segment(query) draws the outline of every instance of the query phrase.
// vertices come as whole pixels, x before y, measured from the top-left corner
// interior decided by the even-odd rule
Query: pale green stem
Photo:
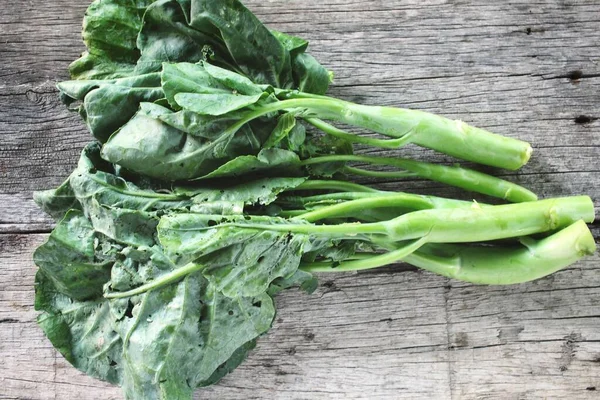
[[[356,155],[333,155],[310,158],[302,161],[302,165],[307,165],[323,163],[344,161],[353,162],[361,162],[379,165],[387,165],[415,173],[419,177],[443,183],[461,188],[514,202],[534,201],[538,198],[534,193],[518,185],[477,171],[459,167],[451,167],[398,158],[390,158]]]
[[[400,254],[406,252],[406,247],[389,246],[390,251],[382,256],[371,253],[359,253],[352,255],[356,260],[337,263],[323,261],[303,264],[300,268],[308,272],[330,272],[355,271],[380,267],[401,261],[443,276],[476,284],[495,285],[505,285],[523,283],[541,278],[562,269],[595,252],[596,248],[594,239],[584,221],[580,220],[550,236],[538,241],[530,239],[519,245],[509,247],[499,246],[486,246],[436,244],[427,244],[404,256],[398,257],[390,256],[395,253]],[[343,270],[338,268],[343,265]]]
[[[130,297],[150,291],[167,285],[178,281],[190,274],[199,271],[204,268],[204,265],[198,264],[192,262],[174,270],[136,288],[123,292],[115,292],[107,293],[103,296],[109,299]]]
[[[410,133],[401,138],[395,139],[379,139],[366,137],[355,134],[353,134],[338,128],[321,120],[316,118],[304,118],[305,121],[329,135],[342,139],[348,142],[368,145],[380,148],[394,149],[399,148],[409,143],[410,143]]]
[[[380,191],[366,186],[350,182],[333,180],[311,180],[306,181],[299,185],[293,188],[287,189],[285,191],[310,190],[337,190],[345,192],[360,192],[379,193]]]
[[[374,171],[362,169],[354,167],[347,166],[343,168],[343,172],[354,175],[361,176],[380,178],[402,179],[405,178],[419,177],[420,175],[414,172],[404,171]]]
[[[417,239],[427,235],[430,243],[477,242],[522,236],[559,229],[581,219],[591,223],[594,219],[594,206],[589,196],[574,196],[522,203],[481,207],[475,203],[469,208],[447,208],[422,210],[408,213],[387,221],[372,223],[347,223],[335,225],[292,224],[282,224],[274,225],[255,223],[233,223],[229,225],[253,229],[277,231],[354,238],[358,235],[383,235],[389,242]]]
[[[526,164],[532,154],[532,148],[528,143],[515,139],[494,134],[482,129],[473,127],[459,120],[452,120],[422,111],[398,108],[360,105],[324,96],[309,96],[296,92],[282,93],[282,97],[306,101],[304,107],[313,113],[316,118],[332,120],[367,129],[390,137],[401,138],[410,135],[409,141],[415,144],[436,150],[458,158],[492,166],[510,169],[517,169]]]
[[[376,268],[398,262],[421,247],[427,242],[427,237],[420,238],[422,239],[412,241],[392,251],[378,255],[372,256],[366,259],[358,259],[346,261],[342,261],[338,263],[326,262],[317,262],[302,264],[299,268],[305,271],[313,273],[318,272],[342,272],[364,270]]]

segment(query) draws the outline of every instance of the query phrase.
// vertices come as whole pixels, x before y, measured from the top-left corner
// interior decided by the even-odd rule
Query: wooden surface
[[[450,280],[402,266],[367,273],[323,276],[320,289],[311,296],[290,290],[277,298],[278,316],[273,328],[243,365],[217,385],[196,394],[202,399],[541,399],[597,399],[600,391],[600,259],[598,255],[534,283],[505,287],[479,287]],[[530,187],[543,197],[587,193],[600,202],[600,0],[509,1],[417,0],[254,0],[246,2],[269,26],[310,39],[312,54],[337,74],[331,94],[361,103],[404,106],[438,113],[507,135],[531,141],[535,150],[531,163],[517,173],[484,169]],[[34,322],[32,250],[44,240],[53,223],[32,204],[31,191],[59,185],[75,165],[80,149],[90,138],[78,116],[68,112],[58,99],[54,83],[67,77],[66,67],[83,49],[79,32],[86,1],[4,2],[0,26],[0,399],[121,399],[120,390],[80,374],[57,354]],[[470,198],[467,194],[422,181],[384,182],[381,187]],[[408,148],[404,155],[448,163],[451,159],[417,148]]]

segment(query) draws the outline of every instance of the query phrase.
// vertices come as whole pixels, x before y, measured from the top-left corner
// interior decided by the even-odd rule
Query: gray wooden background
[[[312,297],[292,290],[277,298],[279,313],[273,328],[242,366],[216,386],[199,392],[198,398],[221,399],[540,399],[594,399],[600,397],[600,259],[597,255],[543,280],[510,287],[480,287],[449,280],[400,265],[366,273],[322,277],[322,286]],[[509,1],[421,0],[251,0],[246,4],[272,27],[310,39],[312,53],[337,75],[331,94],[356,102],[409,107],[438,113],[507,135],[531,141],[535,150],[531,163],[517,173],[486,169],[527,186],[543,197],[587,193],[600,202],[600,0]],[[32,250],[43,241],[53,224],[33,205],[31,191],[56,186],[71,172],[81,148],[90,138],[78,116],[68,112],[58,100],[55,82],[67,78],[66,67],[82,50],[80,26],[87,0],[11,1],[3,0],[0,15],[0,399],[121,399],[120,390],[80,374],[57,354],[34,322]],[[470,198],[467,194],[422,181],[382,182],[381,187]],[[407,148],[403,154],[437,162],[452,162],[447,158],[418,148]]]

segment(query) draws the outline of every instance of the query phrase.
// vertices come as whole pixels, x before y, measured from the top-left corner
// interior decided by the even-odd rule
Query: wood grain
[[[600,389],[600,259],[597,255],[538,282],[508,287],[481,287],[460,283],[401,266],[369,273],[323,276],[318,292],[310,296],[290,290],[277,298],[278,318],[273,328],[243,365],[217,385],[199,392],[197,397],[218,399],[413,398],[458,399],[594,399]],[[594,0],[510,1],[368,0],[252,0],[245,3],[271,27],[310,39],[312,53],[337,75],[330,94],[360,103],[402,106],[434,112],[533,143],[535,151],[531,162],[519,172],[481,169],[529,187],[543,197],[587,193],[600,208],[600,29],[600,3]],[[67,78],[66,67],[83,49],[79,32],[86,1],[51,0],[46,2],[23,1],[4,5],[0,21],[0,266],[0,399],[121,399],[120,390],[82,375],[57,355],[34,322],[32,250],[42,242],[53,224],[31,201],[31,191],[53,187],[68,176],[89,136],[79,117],[59,103],[54,83]],[[467,198],[472,195],[429,182],[413,181],[379,181],[382,188]],[[401,155],[450,164],[454,159],[426,150],[408,146]]]

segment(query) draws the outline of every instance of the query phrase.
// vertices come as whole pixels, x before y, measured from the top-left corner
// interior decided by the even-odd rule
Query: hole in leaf
[[[232,316],[233,314],[234,316],[234,312],[231,310],[229,310],[228,313],[228,315]]]
[[[256,301],[258,302],[255,302],[251,305],[254,307],[260,308],[262,304],[262,302],[260,301]]]
[[[125,316],[128,318],[132,318],[133,316],[132,312],[134,307],[134,304],[130,301],[132,300],[128,300],[127,307],[125,312]]]
[[[207,224],[209,227],[216,226],[218,223],[217,222],[213,220],[209,220]]]
[[[118,364],[113,360],[110,360],[110,364],[109,362],[110,367],[114,367]]]
[[[257,260],[257,263],[261,263],[263,262],[265,258],[264,256],[260,256]]]

